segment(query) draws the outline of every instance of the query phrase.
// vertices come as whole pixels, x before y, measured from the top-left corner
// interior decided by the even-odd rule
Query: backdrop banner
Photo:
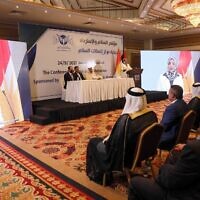
[[[30,70],[30,74],[31,96],[33,101],[37,100],[57,98],[61,97],[61,85],[59,80],[64,77],[64,74],[67,70],[68,66],[74,66],[78,65],[84,74],[88,69],[88,67],[93,67],[96,72],[100,73],[104,78],[113,76],[115,72],[115,64],[116,60],[117,50],[123,51],[123,36],[119,35],[115,35],[93,32],[80,32],[63,30],[53,29],[47,29],[45,33],[41,36],[34,46],[32,47],[28,53],[29,64]]]
[[[32,108],[30,92],[29,77],[29,72],[26,54],[27,49],[26,47],[26,43],[13,41],[0,40],[0,127],[9,124],[14,123],[17,121],[22,121],[25,119],[29,119],[30,115],[32,112]]]

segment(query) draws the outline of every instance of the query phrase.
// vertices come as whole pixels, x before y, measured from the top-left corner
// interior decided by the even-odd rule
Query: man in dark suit
[[[196,115],[195,121],[192,128],[196,131],[200,126],[200,83],[196,82],[198,83],[194,83],[192,89],[192,98],[188,104],[189,109],[193,109],[191,110],[195,111]]]
[[[70,81],[75,80],[74,75],[74,70],[72,66],[68,66],[68,70],[64,75],[64,86],[65,90],[67,86],[67,81]]]
[[[164,127],[164,131],[161,137],[159,145],[159,148],[162,149],[170,150],[174,145],[177,137],[178,129],[180,125],[181,120],[184,114],[188,111],[188,107],[184,100],[183,99],[183,90],[181,86],[177,85],[172,85],[170,89],[168,94],[168,98],[171,103],[169,106],[167,106],[164,112],[161,122],[160,122],[163,127]]]
[[[74,79],[77,80],[85,80],[85,79],[79,68],[79,66],[75,66],[74,69]]]
[[[139,176],[135,176],[131,181],[129,189],[128,199],[131,200],[196,200],[200,199],[200,140],[195,140],[188,142],[188,144],[178,144],[171,152],[169,157],[166,161],[164,165],[160,167],[159,173],[155,180],[153,180]]]

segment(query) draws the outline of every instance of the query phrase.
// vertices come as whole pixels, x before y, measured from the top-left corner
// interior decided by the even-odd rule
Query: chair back
[[[200,98],[196,96],[194,97],[189,101],[188,105],[189,109],[193,110],[194,112],[195,110],[196,115],[194,123],[192,129],[197,130],[200,126]]]
[[[195,112],[192,110],[188,110],[190,111],[186,112],[182,118],[179,129],[177,136],[176,143],[174,144],[182,143],[186,143],[188,139],[190,131],[192,127],[195,120],[195,116],[196,116]]]
[[[138,163],[151,157],[153,157],[157,154],[157,150],[158,144],[160,140],[161,135],[163,131],[163,126],[158,123],[153,123],[153,124],[144,129],[140,135],[138,139],[136,149],[134,153],[134,158],[131,170],[133,173],[137,163]]]

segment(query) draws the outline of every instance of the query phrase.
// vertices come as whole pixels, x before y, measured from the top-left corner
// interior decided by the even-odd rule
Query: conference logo
[[[70,50],[72,45],[72,37],[69,35],[59,34],[61,35],[57,34],[57,41],[59,45],[58,48],[59,52],[60,50],[63,51]]]

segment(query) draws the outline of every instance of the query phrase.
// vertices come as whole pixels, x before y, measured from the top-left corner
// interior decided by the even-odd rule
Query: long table
[[[62,95],[63,100],[67,101],[68,102],[73,102],[84,103],[95,102],[114,99],[116,98],[120,98],[124,97],[127,92],[127,88],[135,86],[133,78],[108,78],[110,79],[93,80],[89,80],[71,81],[67,82],[67,88]]]

